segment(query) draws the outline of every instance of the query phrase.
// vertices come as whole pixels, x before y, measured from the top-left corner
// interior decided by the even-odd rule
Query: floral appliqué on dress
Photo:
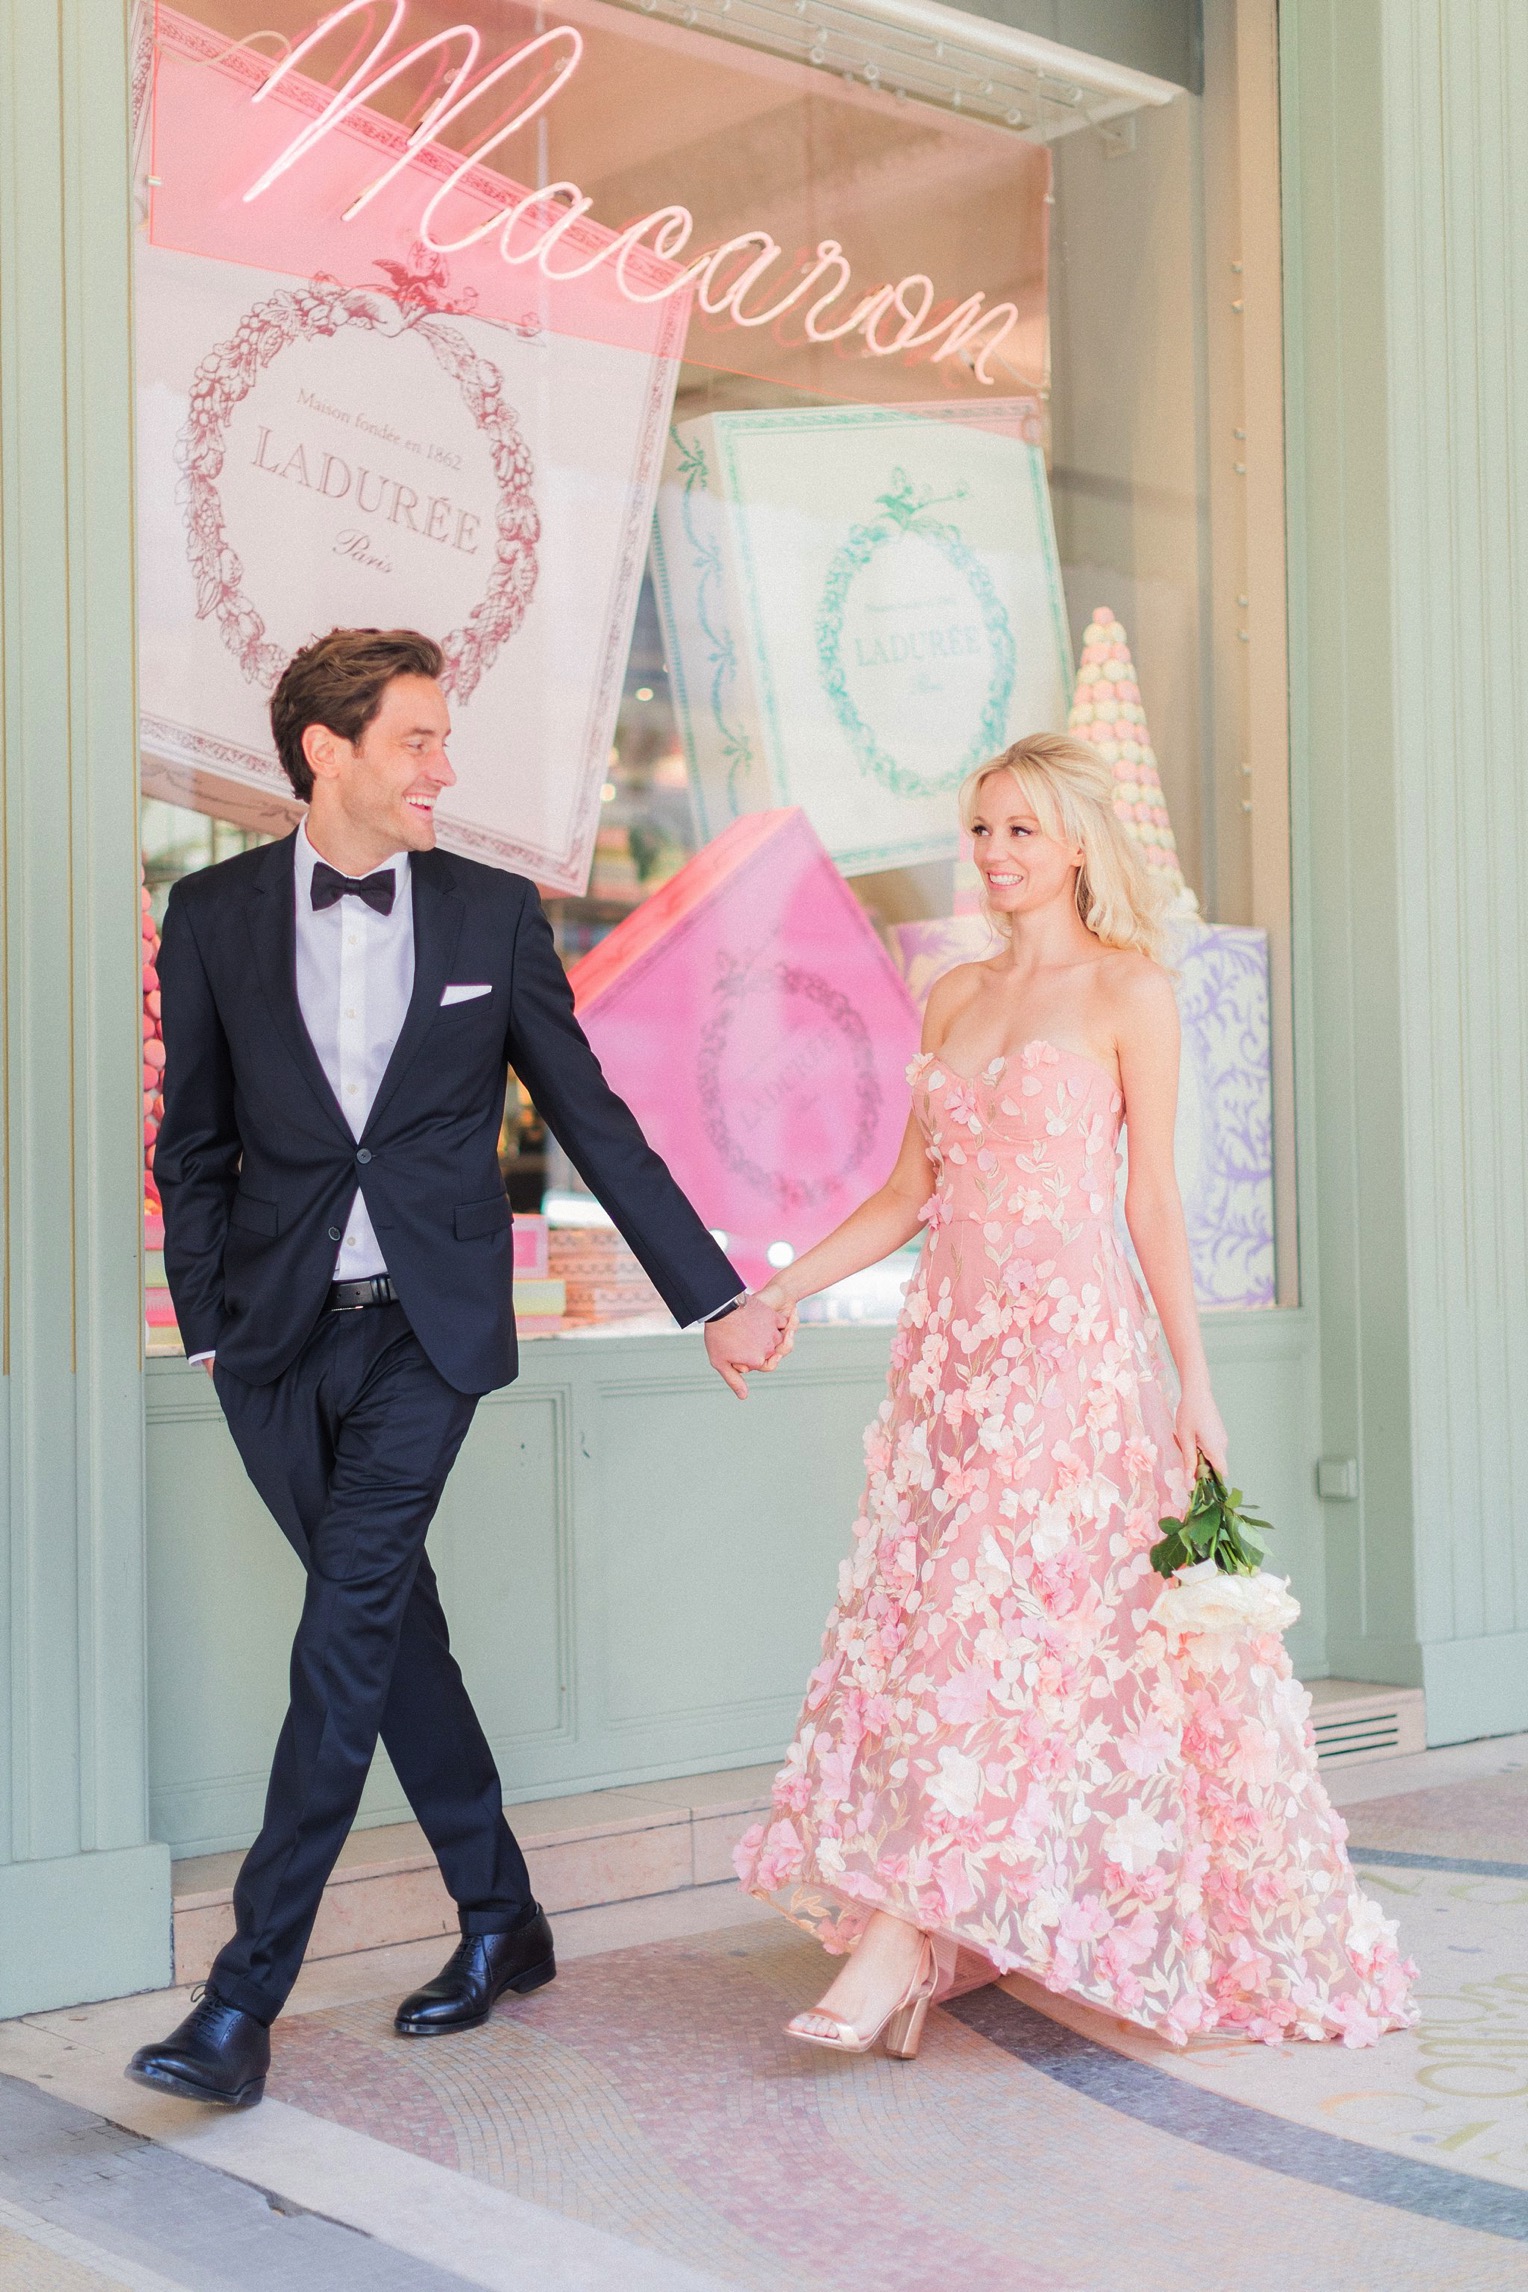
[[[1359,1890],[1344,1849],[1345,1829],[1317,1777],[1309,1706],[1278,1636],[1170,1640],[1149,1618],[1159,1586],[1146,1558],[1162,1517],[1187,1499],[1155,1326],[1115,1234],[1114,1211],[1123,1102],[1112,1077],[1091,1059],[1036,1041],[972,1079],[925,1053],[908,1070],[936,1179],[923,1250],[894,1337],[887,1397],[866,1437],[868,1480],[854,1539],[769,1820],[751,1828],[736,1851],[742,1883],[838,1951],[850,1946],[877,1907],[1180,2043],[1212,2028],[1364,2044],[1417,2018],[1393,1926]]]

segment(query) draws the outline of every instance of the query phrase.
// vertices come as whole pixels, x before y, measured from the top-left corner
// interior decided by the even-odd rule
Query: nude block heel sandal
[[[932,1994],[931,1987],[897,2010],[886,2025],[883,2038],[883,2049],[889,2057],[910,2061],[917,2056]]]
[[[867,2034],[839,2017],[814,2010],[795,2017],[784,2033],[795,2041],[842,2053],[867,2054],[881,2041],[887,2054],[894,2059],[913,2060],[917,2055],[929,2005],[939,1981],[939,1967],[932,1943],[926,1936],[913,1977],[901,2001]]]

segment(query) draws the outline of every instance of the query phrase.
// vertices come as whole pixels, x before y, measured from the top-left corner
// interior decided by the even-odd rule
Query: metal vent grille
[[[1329,1762],[1351,1757],[1358,1753],[1399,1752],[1401,1745],[1401,1717],[1397,1709],[1386,1712],[1376,1712],[1360,1718],[1332,1718],[1314,1723],[1318,1759]]]
[[[1422,1690],[1339,1680],[1311,1682],[1313,1706],[1311,1717],[1318,1759],[1325,1766],[1413,1754],[1425,1748],[1425,1708]]]

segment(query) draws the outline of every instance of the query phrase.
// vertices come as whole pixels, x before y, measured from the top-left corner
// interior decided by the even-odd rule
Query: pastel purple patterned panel
[[[1176,1153],[1199,1303],[1212,1308],[1270,1306],[1275,1302],[1270,1019],[1267,934],[1259,929],[1204,923],[1196,918],[1172,920],[1165,955],[1176,971],[1183,1040]]]

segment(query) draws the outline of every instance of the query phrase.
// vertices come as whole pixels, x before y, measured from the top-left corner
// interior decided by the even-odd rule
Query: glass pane
[[[1205,101],[1163,88],[1102,101],[1096,61],[1016,102],[973,85],[967,110],[901,93],[909,35],[864,22],[852,75],[826,37],[800,61],[595,0],[557,9],[420,0],[315,13],[309,0],[204,0],[160,10],[138,271],[146,886],[157,914],[173,875],[288,827],[299,813],[272,753],[264,709],[284,659],[329,624],[419,625],[444,641],[459,785],[438,815],[444,846],[533,876],[584,994],[590,957],[650,899],[689,898],[687,864],[759,816],[798,807],[868,923],[909,996],[982,935],[954,820],[954,790],[970,766],[1026,732],[1076,721],[1109,749],[1143,840],[1176,852],[1207,922],[1251,921],[1241,759],[1217,727],[1209,365],[1204,280]],[[751,1212],[698,1145],[692,1190],[752,1272],[823,1224],[838,1176],[777,1171]],[[502,1159],[517,1211],[582,1189],[533,1107],[512,1092]],[[875,1022],[884,1123],[901,1092],[901,1020]],[[782,1104],[803,1067],[784,1021],[774,1049]],[[688,1073],[704,1028],[676,1017],[668,1055]],[[662,1136],[681,1091],[636,1106]],[[853,1180],[865,1191],[886,1143],[875,1130]],[[690,1111],[675,1162],[702,1137],[707,1119]]]

